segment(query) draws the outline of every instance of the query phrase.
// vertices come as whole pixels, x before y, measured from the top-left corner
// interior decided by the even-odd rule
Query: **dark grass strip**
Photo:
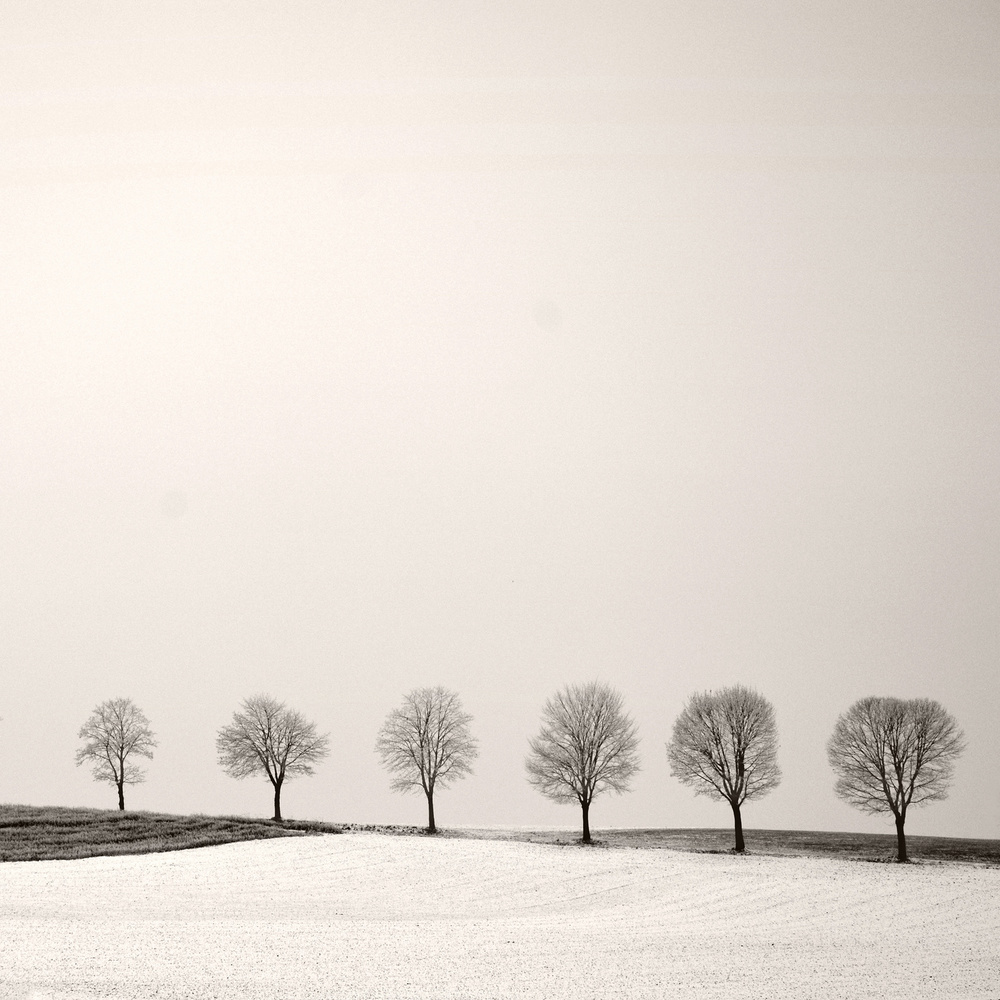
[[[227,816],[181,816],[145,812],[0,805],[0,861],[54,860],[178,850],[251,840],[325,833],[341,833],[340,825],[308,821],[287,821],[279,824],[270,820]]]
[[[799,856],[823,856],[869,861],[894,861],[896,856],[896,834],[867,834],[812,831],[785,831],[744,829],[748,854]],[[704,853],[733,853],[734,835],[732,829],[630,829],[596,830],[592,834],[597,847],[627,849],[668,849]],[[907,843],[912,860],[919,862],[960,862],[1000,865],[1000,840],[932,837],[907,834]],[[567,846],[580,844],[579,832],[569,831],[502,829],[492,830],[460,830],[449,835],[513,840]]]

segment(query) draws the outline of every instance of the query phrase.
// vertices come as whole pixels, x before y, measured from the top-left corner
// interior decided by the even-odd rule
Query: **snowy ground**
[[[955,865],[900,866],[834,860],[567,848],[518,843],[358,834],[263,841],[164,854],[0,865],[0,996],[52,1000],[95,998],[407,998],[411,997],[682,998],[1000,998],[1000,869]]]

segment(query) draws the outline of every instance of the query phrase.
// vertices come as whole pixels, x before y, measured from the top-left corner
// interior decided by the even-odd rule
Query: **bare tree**
[[[902,700],[892,697],[868,697],[858,701],[839,717],[827,746],[828,760],[837,777],[835,791],[838,796],[862,811],[872,814],[891,812],[895,821],[897,837],[897,861],[908,861],[904,829],[907,811],[910,806],[945,799],[957,760],[965,748],[964,736],[953,717],[936,701],[925,699]]]
[[[696,693],[692,696],[675,722],[667,750],[671,774],[684,784],[695,788],[695,793],[725,800],[730,804],[734,818],[736,853],[745,851],[741,811],[744,801],[764,796],[780,783],[781,773],[776,760],[778,742],[773,707],[768,700],[756,692],[740,684],[717,692]]]
[[[219,729],[216,742],[219,763],[230,776],[240,779],[263,773],[271,783],[274,791],[274,820],[281,822],[280,796],[283,783],[294,775],[311,775],[314,771],[313,765],[329,754],[328,736],[317,734],[315,724],[269,695],[262,694],[245,699],[239,711],[234,712],[232,724]]]
[[[97,706],[77,735],[86,742],[76,753],[77,767],[86,762],[93,764],[92,773],[95,780],[108,782],[117,786],[119,810],[125,810],[124,786],[140,783],[145,780],[145,773],[134,758],[141,757],[152,759],[154,749],[157,745],[147,719],[141,710],[128,698],[116,698],[104,702]]]
[[[541,793],[556,802],[578,802],[582,808],[583,843],[591,843],[589,819],[590,806],[595,796],[608,789],[620,794],[628,791],[630,778],[639,770],[637,728],[624,710],[621,696],[605,684],[591,682],[581,686],[569,685],[545,703],[540,733],[529,741],[530,751],[525,762],[529,782]]]
[[[455,780],[472,772],[471,762],[478,754],[477,743],[467,730],[472,717],[463,711],[457,694],[439,687],[414,689],[404,697],[403,705],[390,713],[379,732],[376,745],[382,764],[394,776],[391,788],[402,792],[422,790],[427,799],[428,815],[427,833],[435,834],[434,793],[437,787],[446,787]]]

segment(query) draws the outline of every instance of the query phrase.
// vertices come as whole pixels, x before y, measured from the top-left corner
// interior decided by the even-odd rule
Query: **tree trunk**
[[[280,823],[282,820],[280,805],[281,780],[274,783],[274,813],[273,820]]]
[[[592,843],[589,822],[589,811],[590,801],[581,801],[583,827],[582,842],[588,844]]]
[[[907,862],[908,858],[906,844],[904,829],[905,818],[900,816],[896,816],[895,821],[897,836],[897,862]]]
[[[734,817],[735,841],[735,851],[738,853],[745,853],[745,847],[740,807],[739,805],[734,803],[732,806]]]
[[[427,791],[426,793],[428,805],[428,821],[427,834],[435,834],[437,831],[435,821],[433,799],[433,791]]]
[[[118,798],[118,807],[120,811],[124,811],[125,807],[124,800],[124,792],[123,790],[124,782],[122,781],[117,782]]]

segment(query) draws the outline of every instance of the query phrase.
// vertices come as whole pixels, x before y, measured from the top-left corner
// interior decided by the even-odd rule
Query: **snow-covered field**
[[[884,998],[1000,998],[1000,870],[960,865],[899,866],[835,860],[568,848],[520,843],[357,834],[255,842],[157,855],[0,865],[0,995],[39,998],[298,998],[519,997],[546,998]]]

